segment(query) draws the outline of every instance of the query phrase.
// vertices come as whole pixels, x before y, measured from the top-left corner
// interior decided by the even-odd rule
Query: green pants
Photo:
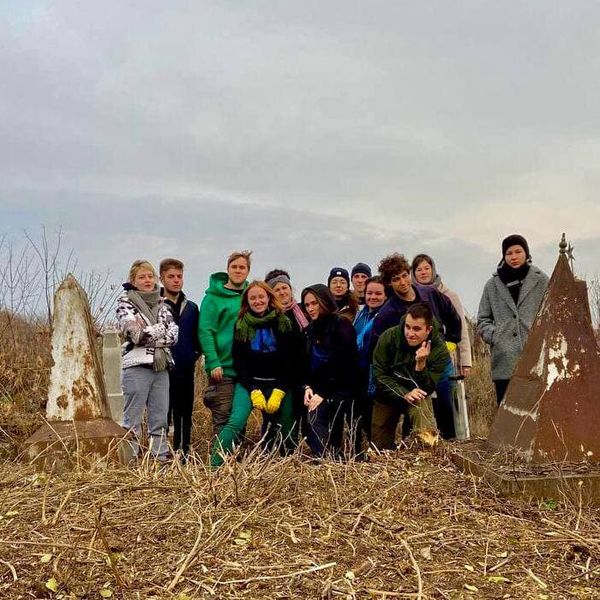
[[[231,451],[234,442],[239,433],[243,430],[253,409],[248,389],[236,382],[232,402],[231,413],[227,422],[213,442],[210,461],[211,466],[220,466],[223,462],[223,454]],[[292,398],[292,394],[286,393],[283,399],[279,410],[270,416],[271,426],[279,427],[280,434],[283,442],[288,439],[294,427],[294,416]],[[263,390],[270,394],[270,390]],[[265,394],[267,400],[269,395]]]
[[[396,432],[400,417],[404,415],[402,437],[406,437],[410,432],[426,429],[435,429],[431,397],[427,397],[418,405],[412,405],[404,400],[400,400],[390,405],[381,403],[377,401],[374,402],[372,420],[372,443],[380,450],[394,449]]]

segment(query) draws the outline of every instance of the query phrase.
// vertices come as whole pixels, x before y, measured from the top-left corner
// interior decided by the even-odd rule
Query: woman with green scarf
[[[169,401],[169,381],[167,369],[174,365],[169,347],[177,342],[178,328],[169,309],[160,296],[157,274],[149,261],[137,260],[132,264],[129,274],[129,281],[123,284],[124,292],[118,299],[117,317],[124,341],[122,348],[122,384],[124,400],[123,426],[132,431],[134,438],[130,441],[134,457],[138,456],[144,411],[146,410],[151,453],[159,461],[168,460],[167,429],[167,417]]]
[[[292,398],[289,392],[294,371],[299,371],[301,365],[297,364],[297,338],[293,335],[291,323],[285,315],[282,307],[269,286],[261,281],[254,281],[245,290],[242,297],[241,307],[234,331],[233,356],[234,368],[237,375],[230,418],[213,443],[211,454],[211,466],[222,465],[224,454],[230,452],[236,438],[243,430],[254,407],[263,413],[263,440],[268,448],[278,443],[282,452],[286,447],[285,443],[290,436],[294,425],[294,418]]]

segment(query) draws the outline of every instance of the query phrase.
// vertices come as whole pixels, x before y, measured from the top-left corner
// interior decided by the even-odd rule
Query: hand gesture
[[[431,340],[422,343],[420,347],[417,350],[415,356],[417,361],[426,361],[430,354],[431,350]]]
[[[427,397],[427,393],[425,391],[418,388],[416,388],[404,395],[404,399],[411,404],[417,405],[423,400]]]
[[[429,357],[431,350],[431,340],[423,342],[417,350],[415,354],[416,361],[415,368],[416,371],[421,371],[425,368],[427,359]]]

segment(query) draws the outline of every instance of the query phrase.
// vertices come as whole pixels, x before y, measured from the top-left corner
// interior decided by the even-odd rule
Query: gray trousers
[[[150,443],[150,451],[157,459],[165,458],[168,452],[167,437],[167,421],[169,402],[169,377],[167,371],[156,372],[151,369],[143,367],[130,367],[122,371],[122,385],[124,396],[124,405],[123,426],[134,433],[135,439],[130,442],[134,456],[138,456],[144,411],[147,407],[147,420]]]

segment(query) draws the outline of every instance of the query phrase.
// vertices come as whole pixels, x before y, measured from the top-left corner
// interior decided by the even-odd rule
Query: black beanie
[[[365,263],[359,262],[352,268],[351,272],[351,276],[352,278],[355,274],[360,273],[365,274],[369,279],[372,275],[371,268]]]
[[[502,242],[502,258],[503,260],[507,250],[512,246],[517,245],[521,246],[524,250],[526,254],[527,259],[531,259],[531,257],[528,244],[526,240],[522,235],[516,234],[512,234],[505,238]]]
[[[331,281],[335,277],[341,277],[345,279],[350,286],[350,278],[347,270],[343,268],[339,267],[334,267],[330,272],[327,282],[328,287]]]

